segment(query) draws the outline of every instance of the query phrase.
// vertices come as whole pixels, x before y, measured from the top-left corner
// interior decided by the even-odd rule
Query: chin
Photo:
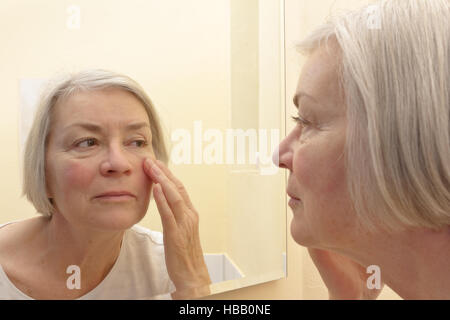
[[[317,244],[317,242],[312,231],[308,229],[306,224],[301,221],[299,221],[294,217],[291,222],[290,229],[291,235],[294,241],[298,244],[305,247],[309,247]]]

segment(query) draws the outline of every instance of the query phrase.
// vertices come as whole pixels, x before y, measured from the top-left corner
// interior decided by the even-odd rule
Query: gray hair
[[[27,139],[24,154],[23,195],[33,204],[38,213],[48,216],[52,214],[54,209],[51,199],[48,199],[47,193],[46,176],[46,165],[45,160],[48,138],[51,127],[52,111],[55,105],[60,101],[69,97],[75,93],[80,91],[93,90],[98,90],[110,88],[116,88],[128,91],[138,98],[143,105],[148,115],[152,134],[152,145],[156,158],[166,163],[168,160],[168,155],[165,144],[163,132],[160,123],[159,118],[151,101],[141,86],[135,81],[127,76],[104,70],[96,69],[92,70],[88,70],[77,73],[60,76],[50,81],[46,89],[41,96],[34,120]]]
[[[298,45],[299,52],[309,54],[332,38],[339,46],[339,84],[344,91],[348,125],[347,130],[346,153],[348,188],[356,211],[362,224],[374,231],[380,226],[389,231],[402,230],[406,227],[426,227],[436,230],[450,226],[450,2],[446,0],[382,0],[360,9],[329,17],[326,23],[314,31]],[[380,19],[380,28],[369,28],[368,23],[368,10],[374,8]]]

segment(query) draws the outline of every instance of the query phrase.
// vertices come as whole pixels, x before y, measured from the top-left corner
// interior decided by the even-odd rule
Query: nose
[[[282,140],[278,147],[275,151],[272,157],[272,160],[274,164],[281,168],[292,170],[292,166],[293,150],[292,146],[294,139],[294,132],[292,132]]]
[[[132,166],[128,158],[121,145],[112,143],[108,149],[106,158],[101,164],[100,170],[103,175],[120,174],[130,174],[131,172]]]

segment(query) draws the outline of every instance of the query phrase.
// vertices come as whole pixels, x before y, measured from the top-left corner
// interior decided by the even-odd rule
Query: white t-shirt
[[[150,230],[135,224],[133,227],[125,231],[119,255],[114,265],[110,271],[100,284],[88,293],[76,300],[89,300],[102,299],[106,300],[123,299],[131,300],[138,299],[171,299],[170,293],[175,291],[175,287],[173,283],[170,279],[166,268],[162,233]],[[17,300],[33,300],[28,296],[17,288],[10,280],[0,265],[0,299]],[[5,224],[0,225],[0,228],[4,226],[14,222],[10,222]]]

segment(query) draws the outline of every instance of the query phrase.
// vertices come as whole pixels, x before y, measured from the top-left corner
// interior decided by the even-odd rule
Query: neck
[[[375,265],[380,267],[382,281],[404,299],[450,299],[450,275],[449,271],[450,259],[450,227],[439,231],[433,231],[429,229],[421,228],[410,229],[406,231],[389,234],[382,232],[368,236],[361,236],[361,241],[358,241],[357,246],[347,250],[342,250],[342,253],[346,254],[364,266]]]
[[[104,279],[113,266],[119,255],[124,231],[107,231],[88,228],[71,224],[61,215],[57,213],[49,219],[43,228],[43,249],[40,258],[43,264],[53,271],[55,276],[58,278],[66,279],[71,275],[67,273],[67,268],[72,265],[78,266],[80,269],[82,283],[94,287]]]

